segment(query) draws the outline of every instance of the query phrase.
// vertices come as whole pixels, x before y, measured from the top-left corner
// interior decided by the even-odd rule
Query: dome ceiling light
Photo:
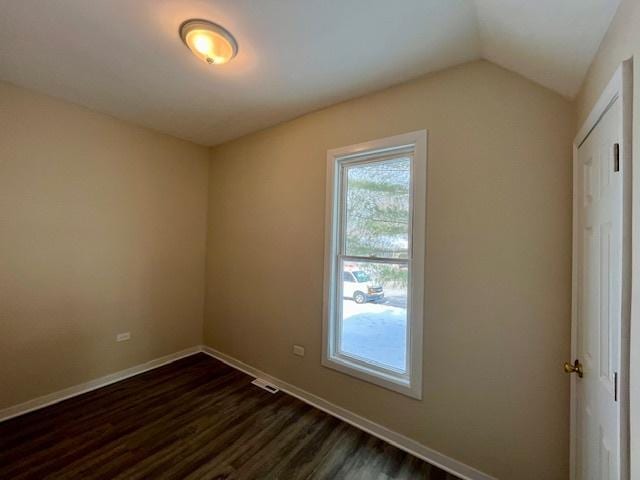
[[[191,19],[182,23],[179,30],[180,37],[188,48],[192,51],[194,55],[209,64],[214,65],[220,65],[228,62],[235,57],[238,51],[238,44],[232,35],[225,29],[219,25],[209,21],[200,19]]]

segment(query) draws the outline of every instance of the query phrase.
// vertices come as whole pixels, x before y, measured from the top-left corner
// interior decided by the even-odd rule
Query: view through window
[[[407,315],[408,257],[410,222],[410,194],[411,156],[402,155],[398,157],[344,165],[343,175],[344,187],[343,208],[344,224],[343,253],[341,257],[342,283],[342,302],[339,321],[339,352],[358,360],[403,373],[407,373]]]

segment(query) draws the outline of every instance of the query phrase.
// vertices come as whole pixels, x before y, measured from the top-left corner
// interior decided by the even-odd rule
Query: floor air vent
[[[279,390],[277,387],[269,383],[264,380],[257,378],[256,377],[251,383],[273,394],[277,393]]]

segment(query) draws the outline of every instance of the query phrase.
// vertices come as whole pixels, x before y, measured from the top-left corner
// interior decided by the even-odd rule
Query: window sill
[[[422,400],[422,390],[420,385],[412,384],[409,379],[385,373],[373,368],[368,368],[359,363],[353,362],[342,356],[333,355],[323,357],[322,362],[323,366],[333,369],[359,379],[382,387],[418,400]]]

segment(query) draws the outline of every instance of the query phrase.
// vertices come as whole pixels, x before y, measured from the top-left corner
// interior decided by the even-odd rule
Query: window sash
[[[381,154],[377,152],[366,152],[355,156],[341,157],[336,159],[338,174],[337,180],[339,193],[338,212],[339,226],[337,234],[339,249],[335,259],[336,263],[334,279],[336,287],[336,294],[335,310],[333,318],[334,328],[333,348],[332,356],[354,364],[371,371],[378,375],[384,375],[389,380],[402,384],[408,384],[410,380],[411,314],[412,280],[411,282],[412,237],[413,186],[414,182],[413,166],[414,162],[414,146],[404,146]],[[405,366],[403,372],[370,359],[365,359],[341,350],[343,323],[344,318],[343,311],[343,284],[340,280],[340,274],[346,261],[406,265],[408,269],[405,356]],[[407,258],[383,257],[372,255],[367,256],[349,255],[345,253],[347,249],[347,199],[348,189],[347,172],[349,168],[357,166],[394,160],[408,157],[410,166],[409,175],[409,205]]]
[[[388,149],[382,154],[376,151],[372,152],[366,152],[336,158],[337,170],[337,184],[340,192],[338,205],[339,229],[337,233],[338,243],[338,255],[354,258],[370,258],[385,262],[403,260],[412,261],[413,231],[414,173],[414,159],[415,147],[411,145]],[[349,167],[393,160],[408,157],[410,166],[409,177],[409,199],[408,238],[407,259],[391,257],[347,255],[346,237],[347,225],[347,216],[346,212],[348,184],[346,172]]]
[[[337,357],[360,366],[384,375],[393,381],[403,384],[408,384],[410,377],[411,321],[411,303],[410,299],[411,291],[411,269],[409,268],[408,273],[407,296],[406,330],[405,345],[405,365],[403,371],[370,359],[361,358],[354,354],[350,354],[341,350],[342,323],[344,319],[343,310],[344,301],[343,282],[338,280],[335,283],[336,289],[335,296],[336,294],[335,310],[333,320],[334,327],[333,334],[333,342],[334,348],[332,354],[333,357]],[[342,271],[345,257],[337,256],[336,272]],[[407,265],[407,262],[384,262],[390,264]],[[375,261],[365,257],[365,261],[376,263]],[[346,257],[348,262],[352,258],[359,258],[357,257]]]

